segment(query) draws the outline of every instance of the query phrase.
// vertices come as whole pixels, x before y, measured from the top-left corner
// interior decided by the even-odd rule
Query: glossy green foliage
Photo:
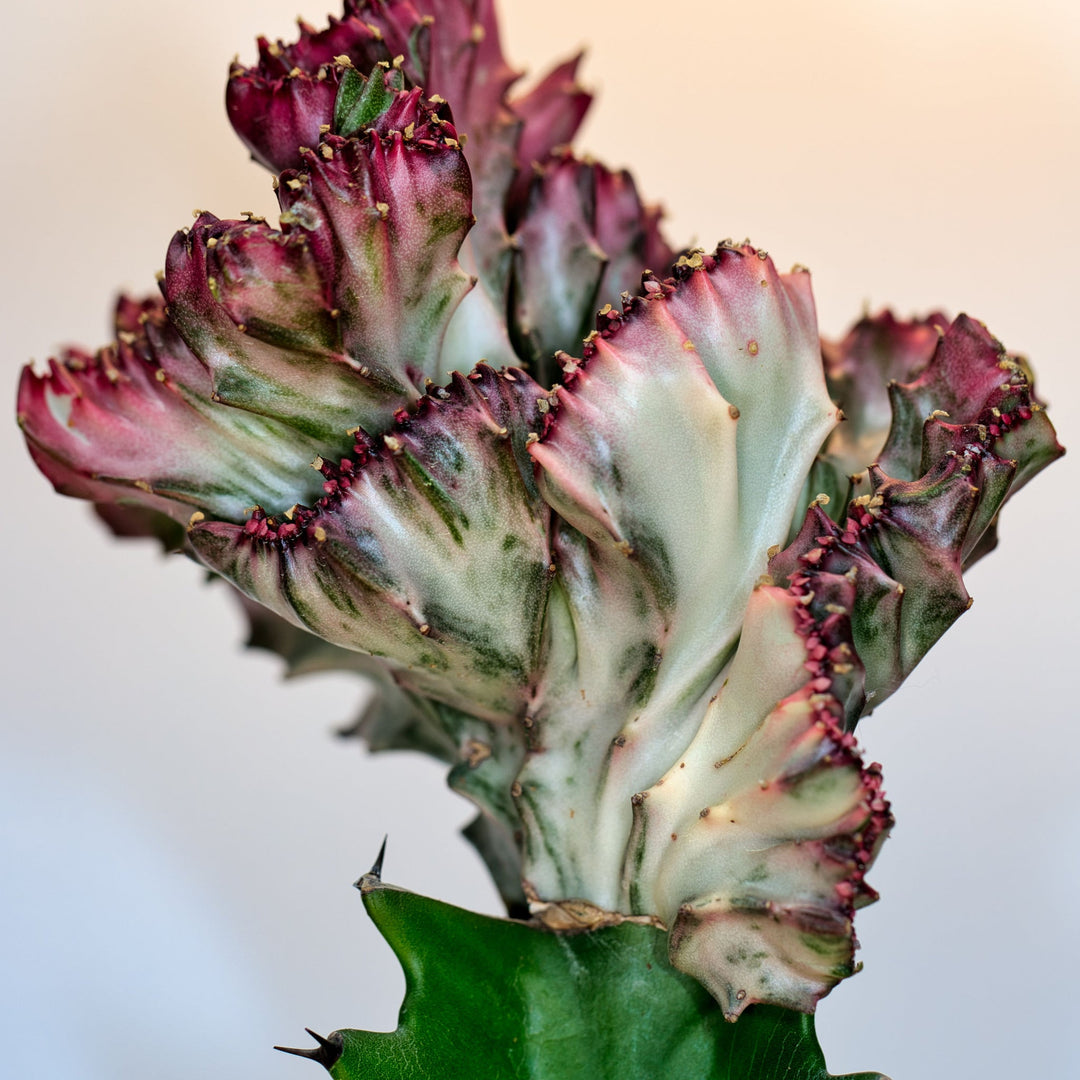
[[[323,1041],[334,1080],[542,1080],[828,1080],[829,1074],[815,1036],[813,1016],[774,1007],[752,1006],[737,1023],[726,1023],[718,1006],[699,983],[668,965],[666,934],[650,926],[628,923],[577,934],[558,934],[524,923],[486,917],[385,885],[369,874],[359,882],[367,910],[403,964],[407,988],[396,1032],[340,1031]],[[846,1080],[885,1080],[878,1073],[863,1073]]]

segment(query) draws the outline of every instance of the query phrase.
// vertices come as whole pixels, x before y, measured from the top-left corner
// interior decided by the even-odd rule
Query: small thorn
[[[384,836],[382,840],[382,845],[375,859],[375,865],[370,868],[367,873],[363,874],[352,883],[352,887],[363,892],[375,888],[382,879],[382,860],[387,858],[387,841],[388,837]]]
[[[311,1059],[316,1059],[321,1053],[321,1048],[293,1048],[276,1045],[272,1049],[288,1054]]]
[[[370,870],[362,875],[358,880],[353,883],[354,887],[364,893],[369,889],[376,886],[380,883],[388,836],[385,836],[376,859]]]
[[[323,1050],[335,1048],[335,1043],[329,1038],[323,1037],[313,1030],[309,1028],[305,1027],[305,1032],[315,1040]]]
[[[319,1045],[315,1048],[293,1048],[275,1045],[274,1049],[291,1055],[303,1057],[317,1062],[329,1071],[337,1063],[343,1051],[343,1043],[340,1035],[333,1033],[328,1037],[323,1037],[309,1028],[304,1029]]]
[[[387,845],[388,835],[383,835],[385,836],[376,859],[369,873],[373,877],[380,879]]]

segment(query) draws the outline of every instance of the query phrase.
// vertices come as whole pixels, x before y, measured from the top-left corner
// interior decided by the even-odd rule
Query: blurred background
[[[374,758],[330,733],[352,717],[359,694],[353,681],[329,676],[282,686],[274,657],[241,653],[242,625],[223,588],[203,586],[196,566],[108,538],[85,505],[56,497],[30,464],[13,421],[0,425],[10,520],[4,529],[3,716],[0,732],[0,1072],[20,1080],[184,1080],[238,1076],[277,1080],[313,1075],[311,1065],[272,1052],[272,1043],[308,1045],[302,1026],[393,1028],[404,981],[350,886],[390,832],[386,879],[481,911],[499,908],[479,862],[457,833],[471,810],[445,790],[439,766],[408,754]],[[504,0],[504,45],[512,61],[533,71],[587,42],[586,83],[601,92],[579,144],[609,164],[633,166],[645,197],[664,201],[674,242],[750,237],[785,265],[810,265],[824,332],[837,335],[868,305],[913,314],[938,306],[979,316],[1011,348],[1031,355],[1063,441],[1076,444],[1080,427],[1076,316],[1080,133],[1080,11],[1071,0],[753,0],[657,4],[648,0]],[[866,969],[822,1004],[818,1027],[833,1072],[876,1067],[898,1080],[1080,1075],[1080,1045],[1070,1033],[1080,953],[1075,907],[1080,888],[1080,805],[1074,775],[1080,740],[1071,684],[1079,645],[1077,572],[1059,563],[1075,553],[1080,519],[1075,455],[1056,465],[1009,505],[999,550],[969,575],[975,606],[859,734],[869,756],[881,760],[899,823],[871,877],[884,899],[858,917]],[[252,59],[255,33],[290,36],[298,0],[199,0],[151,5],[137,0],[57,1],[8,10],[0,142],[4,195],[0,300],[4,374],[12,401],[18,366],[66,342],[103,343],[116,288],[151,291],[170,235],[200,206],[226,216],[274,210],[268,175],[249,162],[226,122],[221,96],[229,58]]]

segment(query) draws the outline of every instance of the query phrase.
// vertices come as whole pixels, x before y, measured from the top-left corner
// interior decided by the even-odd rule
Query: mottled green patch
[[[649,849],[649,815],[641,815],[639,819],[635,813],[638,824],[632,835],[633,848],[628,851],[626,863],[629,880],[628,899],[631,913],[640,914],[651,914],[651,891],[647,894],[642,881],[642,868]]]
[[[846,937],[800,933],[799,938],[800,942],[808,949],[817,955],[824,956],[834,955],[842,949],[848,949],[848,941]],[[849,970],[844,974],[850,974]]]
[[[461,439],[441,429],[436,425],[424,432],[423,445],[423,454],[430,467],[444,474],[444,482],[456,486],[458,475],[474,465],[474,461],[463,445]],[[445,474],[453,474],[454,480],[450,480]]]
[[[511,629],[511,635],[506,635],[501,626],[477,619],[475,614],[466,613],[456,606],[447,606],[440,597],[429,597],[425,604],[425,612],[432,629],[452,639],[458,647],[467,651],[473,671],[487,678],[493,678],[521,685],[527,681],[531,665],[510,650],[517,636],[516,632],[519,624],[513,613],[503,613]]]
[[[453,282],[440,289],[425,293],[427,301],[422,311],[416,313],[416,323],[415,330],[422,336],[432,336],[438,333],[444,320],[448,317],[452,305],[457,299],[457,283]]]
[[[367,79],[353,68],[346,68],[342,73],[334,108],[334,130],[343,137],[351,137],[360,134],[389,109],[394,100],[395,81],[400,83],[400,73],[396,71],[388,72],[383,67],[376,65]]]
[[[629,539],[635,558],[641,567],[648,586],[661,610],[669,611],[674,609],[679,598],[676,573],[663,535],[648,525],[635,522]]]
[[[459,525],[464,529],[469,529],[469,520],[462,510],[416,457],[411,452],[405,451],[397,459],[403,471],[413,482],[414,490],[425,498],[442,521],[456,544],[460,547],[464,542]]]
[[[760,969],[763,963],[770,955],[767,951],[751,951],[743,946],[726,954],[725,960],[734,967],[744,968],[750,971],[756,971]]]
[[[826,765],[801,776],[793,783],[788,786],[787,793],[792,798],[816,803],[829,799],[837,790],[845,780],[850,782],[850,770]]]
[[[335,544],[333,550],[335,556],[348,568],[348,572],[359,588],[365,588],[374,594],[385,594],[398,589],[399,585],[388,566],[381,538],[374,529],[363,527],[351,527],[348,544]]]
[[[442,654],[431,650],[425,650],[416,655],[416,664],[430,670],[445,672],[449,671],[451,667],[449,660]]]
[[[434,242],[452,236],[463,228],[465,222],[459,210],[449,210],[437,213],[428,218],[429,234],[429,241]],[[418,208],[422,213],[424,208],[421,203]]]
[[[384,271],[383,260],[385,256],[383,251],[384,243],[381,230],[375,225],[382,220],[375,207],[371,207],[370,212],[373,216],[372,227],[366,230],[363,236],[363,266],[356,268],[367,278],[367,284],[372,292],[381,292],[384,286]]]
[[[644,641],[627,648],[619,664],[619,674],[624,677],[628,674],[632,673],[628,689],[628,700],[632,707],[639,708],[645,705],[653,693],[663,655],[652,641]]]
[[[286,351],[310,352],[320,355],[335,345],[338,337],[335,323],[327,311],[318,310],[305,313],[297,313],[290,326],[249,314],[245,323],[246,335]]]
[[[565,852],[557,849],[557,840],[542,828],[534,827],[525,828],[523,838],[523,856],[525,863],[535,865],[540,861],[556,867],[563,867],[565,863]],[[545,808],[550,794],[544,788],[534,784],[525,784],[517,801],[524,820],[530,819],[538,824],[545,820]],[[565,886],[564,878],[560,873],[560,882]]]
[[[214,366],[213,373],[215,392],[222,401],[241,409],[248,409],[259,415],[279,419],[292,430],[308,437],[318,444],[331,445],[347,442],[343,434],[347,422],[346,415],[335,416],[331,407],[320,406],[307,395],[290,386],[270,379],[254,367],[244,366],[245,356],[240,352],[230,363]],[[290,356],[299,377],[316,372],[323,362],[294,357]],[[230,342],[220,348],[224,353],[235,352]]]
[[[476,764],[464,759],[455,764],[448,777],[449,786],[467,797],[505,827],[511,834],[521,829],[521,820],[511,793],[512,782],[524,757],[524,743],[518,730],[509,728],[498,731],[484,732],[482,740],[491,747],[492,755]],[[476,722],[471,718],[465,718],[466,722],[456,736],[459,745],[463,744],[469,732],[476,728]]]

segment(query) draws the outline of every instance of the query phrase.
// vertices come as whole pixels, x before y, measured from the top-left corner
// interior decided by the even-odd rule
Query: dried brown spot
[[[470,768],[476,768],[484,761],[491,757],[492,751],[490,745],[479,740],[474,739],[470,739],[466,742],[465,749],[465,760]]]

